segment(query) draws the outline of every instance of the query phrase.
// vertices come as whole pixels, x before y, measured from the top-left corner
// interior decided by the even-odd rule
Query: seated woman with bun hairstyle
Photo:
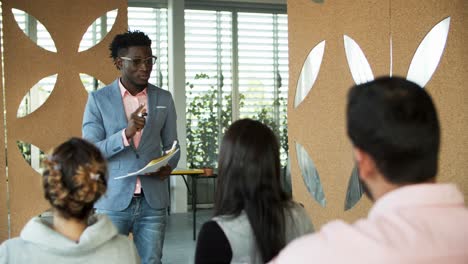
[[[43,214],[32,218],[25,226],[21,232],[20,237],[8,240],[0,246],[0,263],[122,263],[140,263],[136,249],[132,241],[126,237],[118,234],[117,230],[105,215],[93,215],[93,204],[106,192],[107,184],[107,167],[106,162],[98,149],[92,144],[80,138],[72,138],[53,150],[52,154],[45,162],[45,169],[43,175],[43,184],[45,197],[53,208],[52,215]]]

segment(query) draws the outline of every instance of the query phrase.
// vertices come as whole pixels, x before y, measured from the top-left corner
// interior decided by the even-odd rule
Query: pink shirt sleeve
[[[124,146],[128,146],[130,145],[126,137],[125,133],[125,129],[123,129],[122,132],[122,139]]]

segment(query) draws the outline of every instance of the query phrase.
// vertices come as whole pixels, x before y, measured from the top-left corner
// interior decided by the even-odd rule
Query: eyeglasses
[[[139,67],[143,62],[146,66],[150,66],[155,64],[157,60],[157,58],[156,56],[152,56],[145,59],[139,59],[141,58],[134,59],[127,57],[119,57],[123,60],[130,61],[132,62],[134,67]]]

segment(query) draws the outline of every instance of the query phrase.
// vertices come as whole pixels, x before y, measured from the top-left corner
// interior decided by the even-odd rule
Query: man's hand
[[[145,174],[149,176],[159,177],[160,180],[165,180],[171,173],[172,169],[170,165],[168,165],[161,167],[159,170],[153,173],[151,173]]]
[[[125,130],[125,135],[128,139],[132,138],[135,134],[137,132],[141,130],[142,130],[145,125],[146,121],[145,117],[143,117],[147,115],[145,104],[141,104],[130,116],[127,127]]]

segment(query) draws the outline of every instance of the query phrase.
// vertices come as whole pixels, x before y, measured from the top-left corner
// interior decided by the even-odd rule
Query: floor
[[[193,239],[192,218],[192,211],[187,213],[174,213],[168,216],[168,222],[163,251],[163,264],[192,264],[194,259],[194,255],[196,243]],[[197,230],[197,234],[202,224],[211,218],[212,214],[212,209],[197,209],[197,219],[196,224]]]

